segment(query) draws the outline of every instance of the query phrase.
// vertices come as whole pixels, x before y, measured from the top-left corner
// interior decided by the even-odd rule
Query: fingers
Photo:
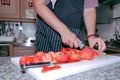
[[[72,48],[78,48],[78,42],[79,42],[81,41],[77,38],[74,39],[70,41],[69,40],[68,46],[70,46]]]
[[[79,38],[77,38],[77,37],[74,33],[70,32],[68,33],[70,34],[67,33],[63,35],[61,35],[62,40],[63,44],[64,44],[72,48],[75,47],[73,48],[78,48],[78,42],[80,42]]]
[[[106,49],[106,45],[103,40],[100,39],[97,43],[98,43],[98,50],[103,51]]]
[[[106,49],[106,45],[102,39],[100,38],[93,38],[90,40],[89,41],[90,46],[92,49],[95,45],[96,47],[96,43],[99,51],[104,51]]]

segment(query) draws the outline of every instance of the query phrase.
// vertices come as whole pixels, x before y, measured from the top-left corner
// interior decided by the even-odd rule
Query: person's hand
[[[97,46],[99,51],[104,51],[106,49],[106,45],[104,41],[102,41],[104,40],[98,37],[90,37],[88,40],[90,47],[93,48],[95,46]]]
[[[65,31],[67,32],[63,32],[65,33],[61,35],[61,37],[63,44],[64,44],[72,48],[74,47],[75,48],[79,47],[78,46],[78,42],[80,42],[79,38],[77,38],[75,34],[70,31]]]

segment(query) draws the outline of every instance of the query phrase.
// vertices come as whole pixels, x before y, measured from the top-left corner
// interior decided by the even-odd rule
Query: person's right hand
[[[61,37],[63,44],[70,46],[71,48],[75,47],[73,48],[78,48],[78,42],[80,42],[79,38],[77,38],[77,36],[73,33],[70,31],[65,31],[67,32],[63,32],[65,33],[61,35]]]

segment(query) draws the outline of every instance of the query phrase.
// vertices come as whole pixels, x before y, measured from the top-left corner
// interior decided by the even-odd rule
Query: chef
[[[87,37],[90,47],[93,48],[97,43],[98,49],[98,50],[103,51],[106,49],[106,46],[104,42],[100,37],[96,37],[95,35],[96,25],[96,9],[95,9],[98,5],[98,0],[33,0],[34,10],[36,11],[37,15],[37,20],[36,25],[37,23],[36,40],[36,51],[42,51],[44,52],[55,51],[55,52],[60,50],[63,46],[64,47],[78,48],[78,43],[79,43],[85,40],[84,37],[84,35],[81,24],[81,21],[84,20],[87,32]]]

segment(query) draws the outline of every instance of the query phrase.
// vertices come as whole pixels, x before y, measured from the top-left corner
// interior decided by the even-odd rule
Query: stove
[[[117,40],[112,39],[109,41],[105,41],[108,51],[109,50],[113,51],[120,52],[120,40],[119,39]]]

